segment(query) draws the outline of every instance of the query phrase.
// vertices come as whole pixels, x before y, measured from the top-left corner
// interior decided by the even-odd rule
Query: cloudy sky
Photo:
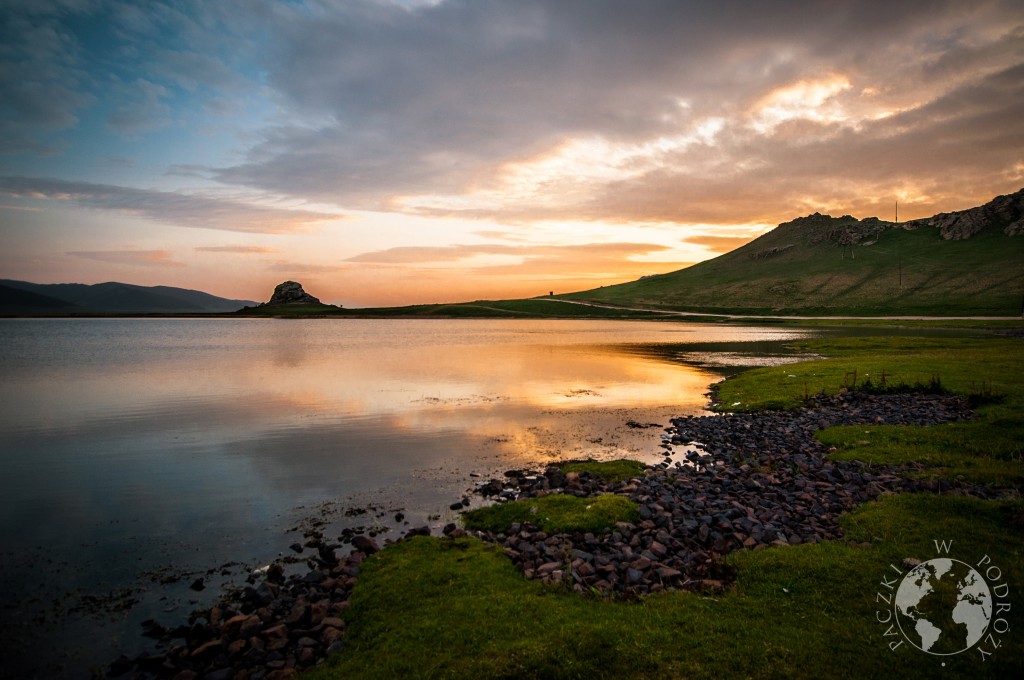
[[[47,283],[120,281],[199,288],[218,295],[263,300],[280,280],[294,279],[326,301],[352,306],[517,297],[584,289],[677,269],[732,249],[780,222],[816,211],[891,218],[898,199],[903,220],[966,208],[1024,187],[1024,6],[1018,1],[817,0],[744,2],[681,0],[253,0],[237,1],[4,0],[0,19],[0,277]]]

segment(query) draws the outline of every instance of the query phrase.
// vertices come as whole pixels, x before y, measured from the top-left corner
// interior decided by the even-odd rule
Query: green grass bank
[[[1012,494],[996,502],[950,495],[889,495],[843,516],[845,540],[733,553],[725,559],[738,575],[732,588],[721,594],[665,593],[634,602],[602,601],[524,579],[498,548],[473,539],[416,538],[390,546],[366,561],[347,613],[346,648],[308,678],[448,677],[649,678],[793,677],[797,678],[958,677],[1020,677],[1024,669],[1024,628],[1017,613],[1024,610],[1024,502]],[[884,370],[887,386],[939,379],[944,390],[978,395],[980,416],[976,421],[926,428],[828,428],[818,435],[837,449],[834,455],[882,462],[917,463],[917,474],[945,477],[964,475],[981,484],[1020,489],[1024,402],[1024,341],[986,336],[978,339],[856,338],[808,341],[807,348],[827,358],[819,361],[747,371],[717,386],[718,398],[728,408],[753,409],[800,405],[806,393],[831,392],[871,379],[877,386]],[[943,555],[984,570],[1000,609],[989,630],[993,637],[960,654],[940,657],[917,650],[894,633],[885,601],[906,557],[925,561]]]

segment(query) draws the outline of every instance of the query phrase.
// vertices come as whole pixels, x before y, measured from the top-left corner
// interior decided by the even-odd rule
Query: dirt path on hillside
[[[690,316],[738,319],[808,320],[909,320],[916,321],[999,320],[1020,320],[1024,318],[1020,316],[837,316],[767,315],[749,315],[679,311],[639,307],[628,307],[624,306],[554,298],[546,298],[550,301],[591,307],[629,311],[661,313],[667,315],[692,317]]]

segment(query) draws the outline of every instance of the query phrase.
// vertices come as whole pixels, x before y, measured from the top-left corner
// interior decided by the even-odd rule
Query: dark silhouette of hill
[[[17,314],[108,313],[229,313],[255,303],[251,301],[226,299],[200,291],[164,286],[150,287],[114,282],[90,285],[82,284],[39,284],[22,281],[0,280],[0,312]]]
[[[20,313],[28,313],[44,311],[51,312],[67,312],[80,311],[77,306],[64,300],[5,285],[0,284],[0,310],[7,312]]]

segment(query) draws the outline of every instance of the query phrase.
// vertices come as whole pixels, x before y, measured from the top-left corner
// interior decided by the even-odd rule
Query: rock
[[[277,563],[273,563],[268,568],[267,574],[266,576],[267,580],[273,583],[280,583],[284,581],[284,571],[283,566]]]
[[[272,296],[267,305],[311,304],[321,304],[319,299],[305,292],[301,284],[293,281],[286,281],[277,285]]]
[[[193,658],[199,658],[210,655],[220,651],[224,647],[222,639],[215,639],[201,645],[190,652],[189,656]]]
[[[191,590],[197,591],[201,591],[205,589],[205,585],[203,577],[199,577],[194,580],[189,586]]]
[[[273,670],[264,676],[264,680],[292,680],[298,677],[298,672],[293,668],[285,668],[283,669]]]
[[[1005,234],[1011,236],[1020,235],[1024,226],[1024,189],[1012,194],[998,196],[984,205],[965,210],[938,214],[933,217],[911,221],[906,224],[913,227],[926,226],[937,228],[944,240],[958,240],[967,239],[987,228],[1001,228]]]
[[[367,555],[373,554],[379,551],[380,549],[378,545],[373,539],[360,535],[352,538],[352,546],[357,550]]]
[[[159,639],[165,637],[170,632],[169,630],[152,619],[146,619],[141,625],[143,630],[142,632],[143,636],[155,639]]]

